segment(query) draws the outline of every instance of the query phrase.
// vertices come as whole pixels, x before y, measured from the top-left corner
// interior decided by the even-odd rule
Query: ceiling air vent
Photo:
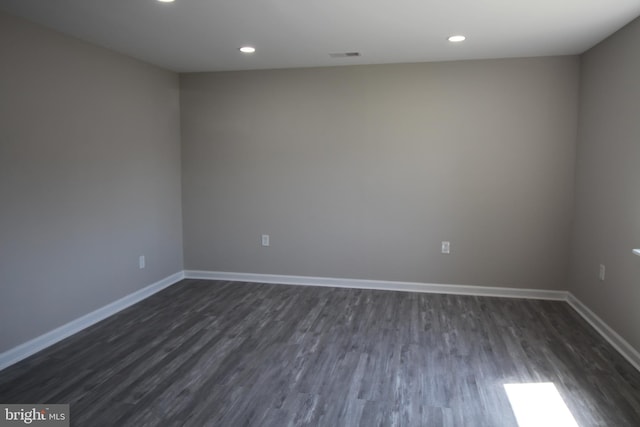
[[[342,52],[340,53],[331,53],[328,55],[332,58],[340,58],[355,57],[359,57],[361,56],[360,52]]]

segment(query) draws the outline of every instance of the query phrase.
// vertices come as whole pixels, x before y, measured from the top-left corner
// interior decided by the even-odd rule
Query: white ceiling
[[[0,0],[0,9],[85,40],[175,71],[203,71],[282,68],[382,63],[411,62],[574,54],[583,52],[640,15],[640,0],[235,0],[177,0],[173,3],[160,3],[155,0]],[[328,53],[360,51],[360,58],[330,58]],[[462,44],[448,43],[447,36],[460,33],[468,37]],[[255,45],[257,52],[251,55],[242,54],[236,49],[245,44]]]

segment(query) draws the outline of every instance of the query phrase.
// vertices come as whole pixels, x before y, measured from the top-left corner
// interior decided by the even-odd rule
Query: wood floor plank
[[[0,403],[71,403],[72,425],[81,426],[351,426],[518,427],[504,384],[553,382],[580,427],[636,427],[640,425],[640,374],[565,302],[316,287],[303,287],[220,281],[185,280],[11,367],[0,372]]]

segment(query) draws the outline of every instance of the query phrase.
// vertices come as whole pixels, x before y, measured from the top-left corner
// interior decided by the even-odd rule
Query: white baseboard
[[[85,315],[55,329],[0,354],[0,371],[16,363],[104,319],[184,279],[184,272],[181,271],[163,279]]]
[[[640,353],[586,306],[573,295],[567,291],[561,291],[479,286],[386,281],[298,276],[243,273],[190,270],[185,270],[185,279],[199,279],[295,285],[385,290],[466,295],[565,301],[572,307],[627,360],[640,372]]]
[[[567,291],[561,291],[482,286],[420,283],[416,282],[407,282],[387,281],[316,277],[244,273],[189,270],[185,270],[185,278],[216,280],[280,284],[293,285],[318,286],[364,289],[400,291],[432,293],[518,298],[533,299],[556,300],[564,301],[567,297]]]
[[[572,307],[625,358],[640,372],[640,353],[570,292],[563,291],[463,285],[439,284],[335,278],[226,272],[186,270],[174,274],[44,334],[29,341],[0,354],[0,371],[140,301],[176,283],[185,278],[245,282],[366,289],[482,296],[565,301]]]
[[[572,294],[568,293],[566,301],[573,308],[603,337],[626,359],[640,372],[640,353],[598,316],[592,311],[588,307]]]

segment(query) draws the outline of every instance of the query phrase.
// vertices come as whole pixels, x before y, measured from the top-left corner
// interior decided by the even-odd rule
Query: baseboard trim
[[[301,276],[227,272],[192,270],[185,270],[176,273],[70,322],[0,354],[0,371],[130,306],[184,279],[199,279],[293,285],[334,287],[363,289],[482,296],[565,301],[627,360],[640,372],[640,353],[589,308],[570,292],[562,291],[500,287],[389,281]]]
[[[174,274],[141,289],[85,315],[76,319],[53,330],[15,347],[0,354],[0,371],[80,331],[114,314],[184,279],[184,272],[182,271]]]
[[[302,276],[261,274],[192,270],[185,270],[185,279],[198,279],[232,281],[294,285],[315,286],[398,291],[447,294],[535,299],[554,300],[564,301],[567,297],[567,291],[562,291],[527,289],[464,285],[440,284],[413,282],[386,281]]]
[[[628,361],[640,372],[640,353],[605,322],[581,301],[571,293],[569,292],[566,300],[569,305],[584,319],[603,337]]]
[[[190,270],[184,270],[184,276],[188,279],[197,279],[260,283],[350,288],[449,294],[548,300],[565,301],[619,352],[626,359],[640,372],[640,353],[584,304],[568,291],[560,291],[480,286],[387,281],[301,276],[279,275],[246,273]]]

